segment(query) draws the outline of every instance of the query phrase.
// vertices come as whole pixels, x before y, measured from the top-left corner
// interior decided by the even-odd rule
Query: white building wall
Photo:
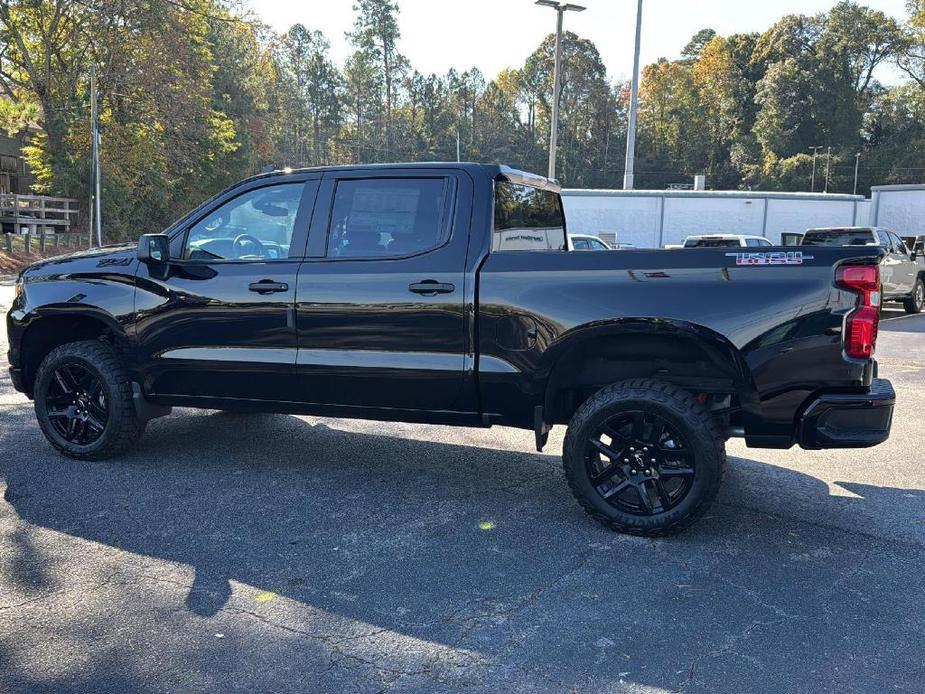
[[[619,242],[631,244],[642,247],[650,247],[657,244],[661,210],[661,199],[654,197],[580,197],[563,194],[563,204],[566,216],[568,231],[575,233],[587,233],[599,236],[602,231],[616,233]]]
[[[662,243],[652,245],[681,244],[688,235],[712,233],[730,233],[756,235],[761,235],[763,215],[763,200],[735,198],[703,197],[671,197],[665,199],[664,229],[662,236]]]
[[[872,208],[872,201],[868,199],[858,203],[855,217],[854,226],[868,226],[872,224],[871,220]]]
[[[607,191],[574,189],[563,191],[563,200],[569,232],[599,235],[603,232],[616,233],[619,241],[642,247],[655,247],[681,243],[688,235],[710,233],[730,233],[765,236],[779,244],[783,232],[803,232],[808,228],[822,226],[848,226],[868,223],[864,197],[851,195],[725,191]]]
[[[925,186],[917,185],[899,185],[895,186],[878,186],[873,188],[872,217],[871,224],[888,228],[903,236],[920,235],[925,233]]]
[[[808,228],[833,226],[855,226],[855,201],[800,200],[770,199],[769,205],[766,236],[774,243],[780,243],[782,233],[804,233]]]

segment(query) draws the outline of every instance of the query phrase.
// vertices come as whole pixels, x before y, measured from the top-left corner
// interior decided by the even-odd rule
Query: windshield
[[[868,230],[851,230],[841,229],[839,230],[813,231],[808,231],[803,238],[801,245],[812,246],[855,246],[878,245],[872,231]]]

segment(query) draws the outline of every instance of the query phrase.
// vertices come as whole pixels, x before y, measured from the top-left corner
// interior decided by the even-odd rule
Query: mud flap
[[[551,430],[552,426],[544,421],[544,409],[542,405],[537,405],[534,409],[534,423],[535,443],[537,452],[542,452],[548,440],[548,435]]]

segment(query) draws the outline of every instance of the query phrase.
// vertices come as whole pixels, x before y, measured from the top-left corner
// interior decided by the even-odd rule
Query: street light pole
[[[557,19],[555,39],[553,96],[552,103],[550,130],[550,145],[548,167],[548,175],[549,179],[555,179],[556,170],[557,136],[559,113],[559,106],[561,83],[560,73],[561,69],[561,47],[564,12],[569,11],[581,12],[587,9],[581,5],[560,3],[555,0],[536,0],[535,4],[555,9],[557,13]]]
[[[829,178],[830,172],[831,156],[831,152],[832,148],[830,145],[827,149],[827,154],[826,169],[825,182],[824,193],[828,193]]]
[[[813,146],[808,148],[813,151],[812,173],[811,178],[811,192],[814,192],[814,188],[816,171],[816,167],[817,155],[818,151],[823,148],[820,146]]]
[[[98,99],[95,66],[91,65],[90,73],[91,89],[91,133],[92,141],[91,145],[93,185],[94,194],[93,211],[91,215],[95,229],[91,229],[91,234],[95,231],[97,246],[102,246],[101,237],[101,198],[99,147],[100,142],[99,127]]]
[[[856,162],[854,176],[854,194],[857,195],[858,181],[859,166],[859,162],[861,157],[861,153],[856,153]]]
[[[638,104],[638,92],[641,37],[642,7],[642,0],[638,0],[635,39],[635,44],[629,116],[628,121],[627,141],[624,180],[624,190],[632,190],[634,186],[634,168],[637,114]]]

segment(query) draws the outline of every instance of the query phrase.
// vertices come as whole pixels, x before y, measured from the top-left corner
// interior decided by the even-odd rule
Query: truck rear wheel
[[[904,308],[907,314],[920,314],[925,306],[925,283],[923,283],[923,279],[920,277],[917,279],[911,296],[903,301]]]
[[[111,345],[98,341],[83,341],[63,345],[51,351],[42,362],[37,372],[34,390],[35,412],[43,433],[54,448],[68,457],[85,460],[102,460],[116,455],[135,442],[144,431],[145,423],[138,418],[134,407],[131,383],[118,354]]]
[[[689,393],[673,385],[649,379],[636,379],[607,386],[585,401],[575,413],[569,425],[563,448],[563,464],[569,485],[586,512],[611,529],[625,533],[653,537],[674,534],[688,527],[704,514],[717,495],[725,467],[725,448],[721,433],[707,409]]]

